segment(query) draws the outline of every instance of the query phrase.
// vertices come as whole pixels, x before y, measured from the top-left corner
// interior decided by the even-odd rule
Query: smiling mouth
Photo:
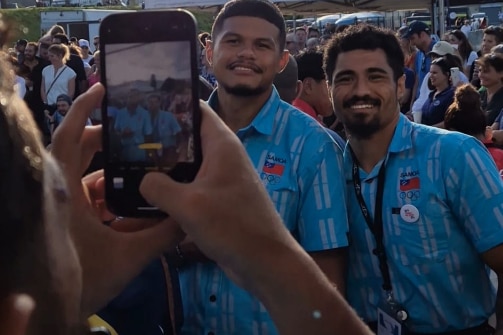
[[[242,72],[247,72],[252,73],[250,72],[258,73],[262,73],[262,72],[258,67],[251,65],[236,64],[232,64],[229,66],[230,70]]]
[[[360,104],[358,105],[353,105],[349,106],[350,109],[355,110],[360,110],[371,109],[377,106],[373,104]]]

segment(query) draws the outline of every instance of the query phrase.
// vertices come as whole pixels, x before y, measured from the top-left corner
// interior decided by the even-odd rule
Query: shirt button
[[[215,295],[211,295],[209,298],[210,302],[215,302],[217,299]],[[210,335],[210,334],[211,333],[207,334]]]

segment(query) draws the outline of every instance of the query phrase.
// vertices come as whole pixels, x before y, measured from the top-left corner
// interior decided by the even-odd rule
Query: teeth
[[[350,107],[353,109],[367,109],[372,108],[375,106],[368,104],[364,105],[354,105]]]
[[[249,68],[243,67],[235,67],[235,69],[240,70],[249,71],[253,71]]]

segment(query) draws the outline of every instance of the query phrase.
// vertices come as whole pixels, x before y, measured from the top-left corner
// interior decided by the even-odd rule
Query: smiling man
[[[273,84],[274,77],[287,65],[289,55],[285,48],[285,22],[278,8],[267,0],[235,0],[227,3],[216,18],[212,31],[212,39],[207,45],[207,56],[219,84],[217,89],[209,99],[209,104],[240,139],[287,228],[301,245],[313,258],[333,283],[344,292],[344,267],[347,225],[346,203],[342,170],[342,154],[333,140],[315,120],[281,100]],[[180,275],[185,324],[183,334],[277,334],[269,315],[257,299],[235,285],[216,264],[209,262],[190,263],[189,245],[181,245],[179,249],[188,264],[181,268]]]
[[[347,287],[346,298],[362,319],[381,334],[493,334],[487,321],[495,309],[496,296],[493,291],[486,264],[502,277],[503,271],[503,185],[496,167],[486,149],[475,138],[410,122],[399,110],[398,99],[404,91],[403,58],[399,43],[393,32],[370,26],[353,26],[334,38],[327,47],[324,61],[335,111],[349,134],[349,141],[344,154],[351,242],[349,249]],[[501,302],[496,307],[499,329],[503,326],[501,319]]]

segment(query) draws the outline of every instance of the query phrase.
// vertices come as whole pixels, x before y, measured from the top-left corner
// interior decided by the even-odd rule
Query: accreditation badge
[[[402,335],[402,327],[401,323],[394,318],[389,314],[379,307],[377,313],[378,316],[377,335]]]

